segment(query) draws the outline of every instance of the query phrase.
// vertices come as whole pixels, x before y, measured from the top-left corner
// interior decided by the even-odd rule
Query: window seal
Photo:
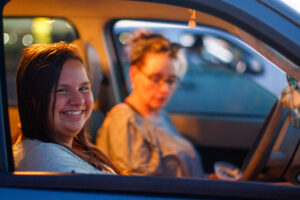
[[[148,196],[152,195],[157,196],[180,197],[197,198],[201,197],[212,198],[228,198],[232,197],[250,199],[260,199],[264,196],[264,199],[284,199],[287,197],[296,197],[300,198],[300,190],[299,186],[295,186],[271,184],[265,184],[253,182],[235,182],[214,180],[198,179],[173,178],[159,177],[124,176],[114,175],[94,175],[90,174],[86,175],[80,174],[72,174],[46,173],[38,175],[30,175],[30,172],[24,173],[19,172],[14,174],[10,173],[0,173],[0,187],[8,187],[45,190],[59,190],[79,192],[94,192],[98,193],[109,192],[124,194],[130,194]]]

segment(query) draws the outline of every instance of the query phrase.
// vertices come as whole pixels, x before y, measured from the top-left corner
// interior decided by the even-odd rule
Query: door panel
[[[226,118],[218,117],[196,116],[189,115],[185,114],[170,114],[171,118],[173,122],[176,126],[179,131],[187,137],[192,140],[195,145],[200,146],[205,146],[226,148],[249,149],[252,145],[254,141],[258,134],[264,120],[265,119],[251,119],[227,117]]]
[[[250,118],[228,117],[223,117],[219,116],[217,117],[200,115],[202,116],[193,115],[170,113],[171,118],[177,129],[193,143],[201,155],[205,171],[208,172],[212,172],[213,168],[213,164],[217,161],[226,161],[234,164],[240,167],[258,135],[260,129],[265,118]]]

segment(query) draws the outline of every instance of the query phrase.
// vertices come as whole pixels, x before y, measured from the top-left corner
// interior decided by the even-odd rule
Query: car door
[[[13,159],[11,152],[11,147],[8,115],[7,94],[3,46],[3,40],[0,44],[0,138],[0,194],[2,198],[9,199],[99,199],[188,199],[300,199],[299,187],[293,186],[266,183],[248,182],[234,182],[214,180],[178,179],[168,178],[94,175],[68,174],[25,172],[14,172]],[[166,6],[161,7],[156,4],[138,3],[135,1],[122,1],[98,0],[89,1],[83,0],[57,0],[49,1],[27,0],[26,2],[22,0],[17,0],[18,8],[13,7],[9,12],[16,14],[13,16],[28,16],[37,15],[41,13],[46,16],[64,17],[68,19],[72,19],[80,30],[87,29],[88,35],[81,33],[80,36],[86,39],[93,36],[96,41],[99,36],[106,39],[102,34],[108,30],[100,28],[105,24],[118,18],[128,18],[138,10],[145,8],[142,13],[154,14],[161,9],[165,12],[170,10],[173,13],[178,10],[169,5],[174,4],[178,6],[192,6],[200,10],[207,3],[211,3],[213,10],[207,10],[207,12],[217,16],[237,8],[231,4],[224,5],[224,1],[165,1]],[[234,21],[248,12],[232,12],[230,16],[224,18],[244,28],[247,24],[247,19],[238,23]],[[169,12],[159,17],[168,19]],[[249,31],[252,33],[255,26],[250,26]],[[1,0],[1,12],[5,3]],[[1,13],[0,18],[1,23],[3,23],[2,15]],[[290,42],[281,47],[290,46]],[[105,51],[103,47],[103,52],[99,53],[101,56]],[[147,18],[143,14],[141,18]],[[17,1],[11,0],[12,4]],[[153,15],[153,19],[158,17]],[[95,34],[94,30],[99,30]],[[115,8],[110,11],[109,8]],[[1,24],[0,29],[3,32]],[[97,19],[102,16],[101,20]],[[264,28],[259,31],[263,32]],[[100,14],[104,12],[104,16]],[[294,56],[287,56],[291,58]]]

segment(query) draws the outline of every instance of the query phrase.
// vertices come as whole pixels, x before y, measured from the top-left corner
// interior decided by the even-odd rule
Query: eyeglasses
[[[158,86],[162,85],[163,82],[167,84],[170,87],[174,88],[180,85],[181,81],[180,80],[177,76],[173,75],[167,76],[167,77],[160,74],[156,74],[148,75],[146,73],[139,69],[139,70],[144,76],[145,77],[150,81],[153,85]]]

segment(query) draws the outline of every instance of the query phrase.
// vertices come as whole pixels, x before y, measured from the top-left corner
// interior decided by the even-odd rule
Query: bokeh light
[[[9,41],[9,34],[7,33],[3,33],[3,37],[4,45],[6,45]]]
[[[33,36],[31,34],[27,34],[23,36],[22,41],[22,42],[24,46],[28,46],[32,44],[33,42]]]
[[[195,36],[194,36],[191,34],[183,34],[182,37],[181,35],[179,40],[181,45],[185,47],[189,47],[193,46],[196,40]]]
[[[119,40],[122,44],[126,44],[127,41],[130,36],[130,33],[126,32],[122,33],[119,35]]]

